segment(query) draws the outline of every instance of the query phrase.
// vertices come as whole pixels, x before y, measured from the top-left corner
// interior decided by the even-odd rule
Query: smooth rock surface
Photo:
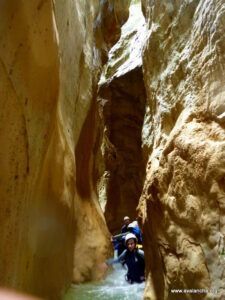
[[[62,1],[25,1],[1,1],[0,8],[0,153],[0,237],[0,285],[25,291],[51,299],[59,299],[61,293],[72,281],[77,282],[99,278],[100,273],[95,266],[105,258],[110,248],[109,234],[99,205],[92,171],[94,150],[96,116],[95,97],[103,54],[119,36],[121,26],[128,16],[129,1],[125,1],[120,6],[117,1],[91,1],[76,0]],[[103,37],[97,42],[97,37],[104,31]],[[105,20],[101,18],[103,10]],[[106,35],[111,42],[105,40]],[[109,45],[104,49],[103,44]]]

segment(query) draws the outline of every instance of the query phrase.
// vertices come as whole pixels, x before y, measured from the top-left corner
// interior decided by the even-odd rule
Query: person
[[[142,244],[142,234],[137,222],[138,221],[133,221],[133,222],[129,224],[127,229],[128,229],[129,232],[134,234],[137,238],[138,244]]]
[[[124,219],[124,224],[121,229],[121,233],[125,233],[128,232],[128,226],[130,223],[130,218],[127,216],[125,216]]]
[[[125,237],[128,232],[129,232],[128,227],[128,226],[130,223],[130,218],[127,216],[125,216],[123,220],[124,222],[124,223],[121,229],[121,233],[114,236],[113,236],[111,240],[112,240],[114,249],[115,251],[116,249],[119,256],[126,248],[125,243]]]
[[[113,259],[109,259],[105,262],[108,266],[113,264],[118,263],[126,264],[128,269],[126,276],[126,280],[130,283],[135,283],[133,282],[139,283],[143,282],[145,279],[145,267],[144,252],[141,250],[137,248],[137,240],[136,236],[132,233],[128,233],[125,238],[125,242],[127,249],[123,251],[123,253],[117,258]]]

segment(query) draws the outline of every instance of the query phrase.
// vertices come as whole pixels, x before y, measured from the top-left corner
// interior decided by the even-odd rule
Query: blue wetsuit
[[[142,234],[140,229],[137,225],[136,227],[132,227],[128,228],[129,232],[133,233],[137,238],[138,239],[138,243],[141,244],[142,244]]]
[[[111,265],[117,263],[127,264],[128,270],[126,277],[127,281],[131,283],[135,282],[140,283],[144,281],[145,279],[144,275],[145,271],[144,251],[143,253],[143,251],[139,249],[135,249],[134,251],[130,251],[126,249],[123,252],[118,258],[114,259],[110,259],[105,262],[109,265]]]

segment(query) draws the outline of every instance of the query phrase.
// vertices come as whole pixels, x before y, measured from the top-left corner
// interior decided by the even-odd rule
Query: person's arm
[[[112,239],[114,240],[118,240],[119,241],[123,239],[126,235],[126,234],[130,232],[123,232],[125,233],[118,234],[113,236]]]
[[[108,265],[112,265],[116,263],[123,263],[125,260],[127,250],[124,250],[121,255],[117,258],[113,259],[115,258],[111,258],[107,260],[106,259],[106,264]]]
[[[144,251],[140,249],[137,249],[137,253],[138,253],[140,257],[144,259]]]

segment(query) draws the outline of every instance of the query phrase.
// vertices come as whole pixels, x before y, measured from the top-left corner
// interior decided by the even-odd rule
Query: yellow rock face
[[[224,80],[225,52],[224,35],[225,28],[224,21],[225,15],[223,1],[157,1],[152,2],[150,6],[149,1],[142,1],[149,29],[149,33],[143,56],[144,77],[147,95],[147,104],[143,142],[144,149],[149,155],[146,178],[139,208],[144,221],[145,246],[148,278],[145,293],[146,299],[204,299],[207,293],[207,299],[221,299],[225,298],[224,289],[225,260],[224,251],[225,219],[225,191],[224,187],[225,165],[225,142],[224,119],[225,105]],[[209,291],[196,294],[190,291],[180,294],[171,293],[171,289],[204,289]]]
[[[108,232],[97,199],[92,173],[95,133],[95,111],[94,96],[99,75],[102,54],[97,48],[94,41],[94,31],[98,15],[98,29],[95,34],[101,33],[102,24],[101,15],[102,8],[98,1],[25,1],[1,1],[0,8],[0,165],[0,231],[1,235],[0,250],[0,285],[13,287],[52,299],[58,299],[61,292],[71,281],[78,282],[99,277],[99,272],[94,271],[96,264],[104,259],[109,249]],[[127,16],[127,11],[122,11],[111,1],[115,14],[108,22],[112,39],[114,33],[118,35],[121,24]],[[126,1],[127,7],[130,1]],[[112,20],[114,25],[110,27]]]

